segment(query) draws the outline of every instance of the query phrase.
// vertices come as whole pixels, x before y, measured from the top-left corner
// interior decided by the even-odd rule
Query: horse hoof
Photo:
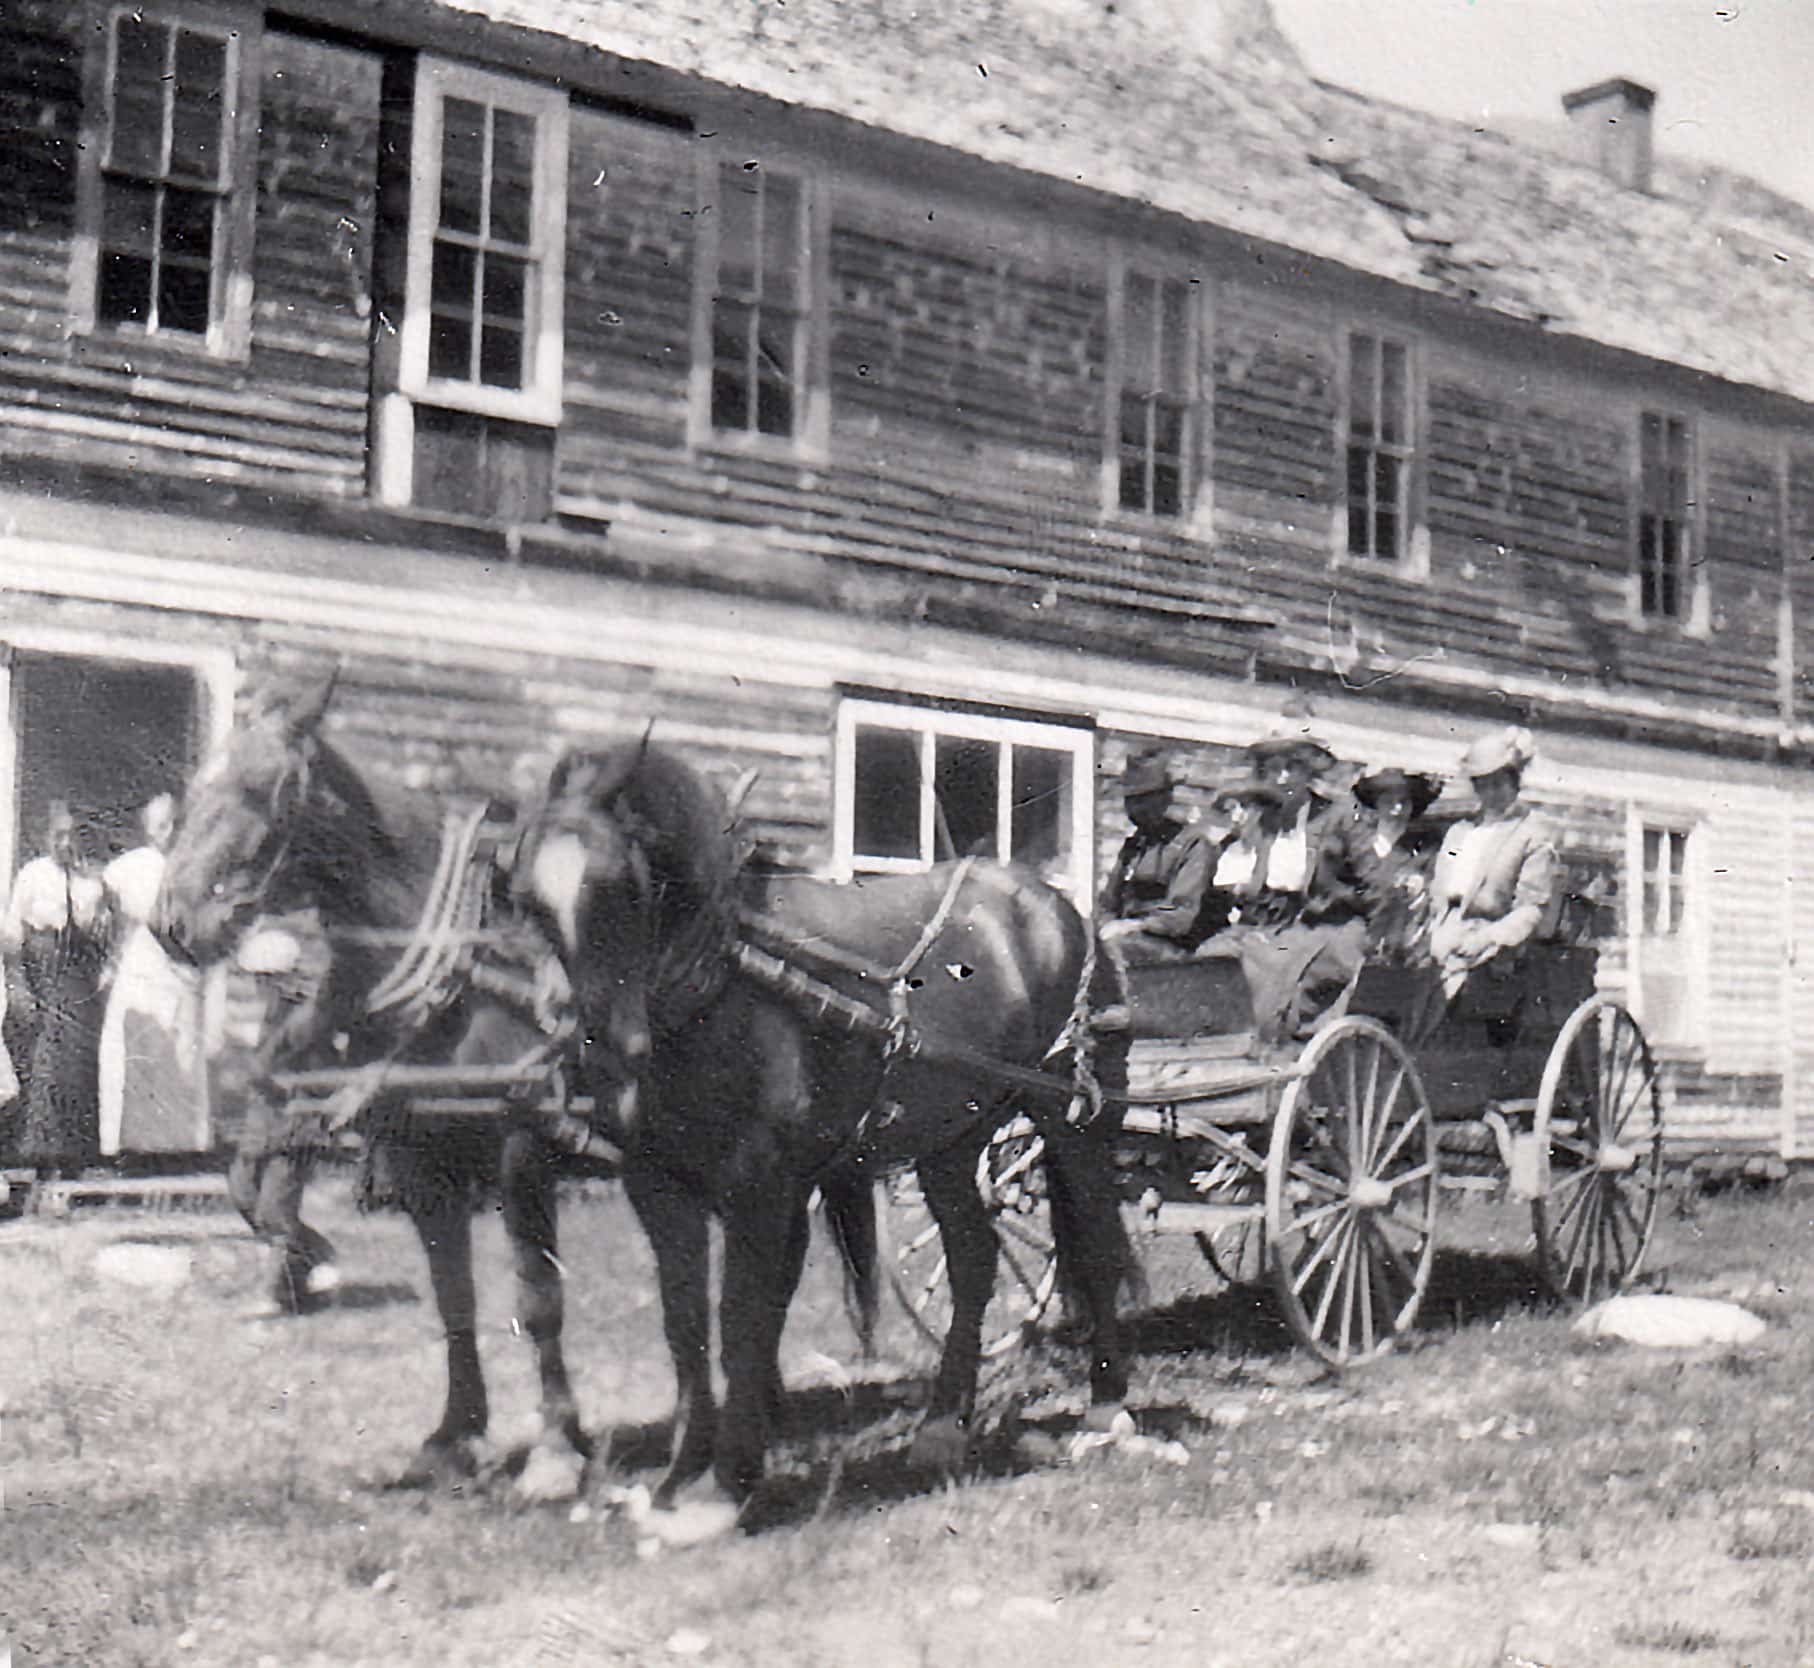
[[[389,1488],[400,1490],[457,1487],[474,1479],[479,1474],[481,1437],[464,1437],[456,1439],[432,1438],[425,1442],[412,1459],[390,1482]]]
[[[583,1455],[571,1448],[539,1444],[530,1450],[523,1469],[515,1480],[513,1492],[517,1500],[524,1504],[549,1504],[572,1500],[578,1496],[586,1462]]]
[[[676,1549],[700,1545],[719,1538],[736,1529],[742,1510],[735,1502],[722,1498],[678,1503],[670,1508],[653,1510],[641,1519],[639,1527],[661,1542],[663,1546]]]
[[[1135,1420],[1121,1401],[1092,1403],[1083,1415],[1082,1428],[1091,1433],[1107,1435],[1119,1439],[1134,1435],[1136,1431]]]
[[[915,1436],[910,1451],[910,1461],[916,1468],[951,1475],[964,1469],[970,1457],[970,1443],[968,1433],[962,1421],[954,1415],[926,1419]]]

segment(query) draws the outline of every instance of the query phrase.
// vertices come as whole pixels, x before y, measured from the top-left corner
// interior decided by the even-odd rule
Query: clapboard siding
[[[27,4],[5,18],[0,70],[0,422],[7,450],[183,476],[258,481],[286,491],[355,497],[363,492],[369,345],[369,237],[376,177],[377,68],[371,55],[270,30],[264,36],[253,275],[255,300],[250,355],[242,364],[178,344],[71,335],[66,318],[75,194],[74,139],[80,117],[81,8]],[[37,206],[29,215],[15,207],[21,197]]]
[[[1785,565],[1791,621],[1790,639],[1795,657],[1792,690],[1797,724],[1814,723],[1814,444],[1798,444],[1789,446],[1783,474],[1785,483]]]
[[[1814,1160],[1814,802],[1800,800],[1793,807],[1792,877],[1790,887],[1792,950],[1785,1014],[1790,1074],[1790,1098],[1784,1112],[1788,1128],[1788,1156]]]

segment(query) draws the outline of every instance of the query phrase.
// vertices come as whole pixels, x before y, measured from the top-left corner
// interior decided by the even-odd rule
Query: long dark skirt
[[[21,956],[22,972],[34,1009],[29,1047],[21,1064],[22,1091],[17,1153],[23,1163],[40,1168],[76,1168],[93,1161],[98,1151],[98,1040],[104,1004],[97,983],[103,955],[99,942],[43,930],[27,933]]]

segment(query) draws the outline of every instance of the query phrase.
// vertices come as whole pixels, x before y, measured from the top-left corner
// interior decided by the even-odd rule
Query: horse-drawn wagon
[[[1377,1357],[1411,1326],[1430,1279],[1444,1188],[1466,1176],[1530,1204],[1537,1267],[1557,1296],[1587,1302],[1622,1288],[1636,1274],[1652,1235],[1661,1176],[1663,1117],[1658,1071],[1638,1023],[1620,1003],[1597,991],[1592,948],[1541,942],[1477,971],[1452,1002],[1443,1000],[1432,968],[1369,962],[1339,1006],[1299,1046],[1265,1048],[1256,1039],[1240,958],[1232,947],[1214,944],[1193,959],[1129,969],[1131,1042],[1116,1161],[1128,1219],[1144,1234],[1190,1233],[1225,1277],[1262,1272],[1292,1333],[1326,1363],[1342,1367]],[[1024,1118],[999,1128],[976,1174],[994,1223],[1005,1269],[986,1348],[1003,1351],[1049,1312],[1057,1286],[1039,1174],[1039,1136]],[[884,1184],[891,1284],[922,1330],[936,1337],[946,1309],[938,1237],[908,1177]]]

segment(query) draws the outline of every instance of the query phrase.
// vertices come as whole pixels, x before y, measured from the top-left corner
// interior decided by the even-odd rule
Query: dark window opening
[[[109,327],[133,326],[148,332],[204,336],[215,318],[222,211],[230,178],[227,123],[230,56],[226,37],[175,24],[124,13],[114,20],[108,89],[109,140],[103,169],[95,307],[98,322]]]
[[[720,168],[717,273],[712,312],[711,424],[716,430],[785,437],[796,433],[802,409],[802,363],[806,278],[805,197],[799,181],[752,166],[727,163]]]
[[[1352,555],[1391,561],[1402,559],[1408,547],[1413,434],[1408,349],[1404,343],[1356,331],[1350,335],[1346,457],[1347,551]]]
[[[1119,402],[1118,463],[1118,501],[1122,509],[1175,518],[1185,512],[1193,378],[1192,373],[1191,286],[1184,280],[1128,271],[1123,292],[1122,366]]]
[[[1640,612],[1646,617],[1681,619],[1686,611],[1691,544],[1690,533],[1690,472],[1691,438],[1686,420],[1647,412],[1640,419],[1640,468],[1637,558]]]

